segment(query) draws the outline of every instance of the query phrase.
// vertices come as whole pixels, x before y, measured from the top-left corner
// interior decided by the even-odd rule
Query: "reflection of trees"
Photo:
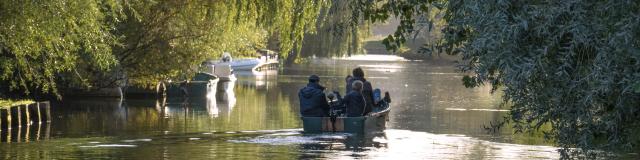
[[[401,66],[401,71],[392,73],[364,70],[372,76],[386,76],[395,78],[376,80],[376,84],[384,88],[389,88],[391,95],[394,100],[392,104],[392,113],[389,126],[393,128],[407,129],[446,134],[463,134],[477,136],[493,136],[488,134],[482,129],[482,125],[488,125],[492,121],[502,120],[506,112],[482,111],[472,111],[468,109],[499,109],[499,95],[493,95],[489,93],[490,87],[466,88],[461,84],[460,78],[461,74],[457,73],[454,67],[444,62],[450,62],[454,57],[443,56],[441,59],[428,60],[424,62],[406,64]],[[511,135],[511,130],[501,130],[500,135]],[[391,62],[385,65],[397,64],[397,62]],[[460,109],[465,111],[447,110],[450,109]],[[397,79],[402,79],[402,83],[397,83]]]
[[[31,125],[26,125],[19,127],[15,127],[10,129],[6,128],[2,128],[0,131],[0,143],[28,143],[32,141],[36,141],[49,140],[51,135],[50,136],[50,131],[51,123],[45,123],[34,123]]]
[[[118,99],[107,100],[101,99],[67,100],[63,103],[64,108],[56,108],[55,117],[61,117],[52,126],[55,131],[60,132],[69,137],[83,136],[87,134],[104,135],[147,135],[165,131],[185,133],[192,132],[229,131],[293,128],[300,126],[297,113],[293,111],[288,97],[284,95],[280,89],[276,88],[260,89],[238,85],[234,92],[223,92],[219,95],[206,98],[174,99],[133,99],[127,100],[123,103]]]
[[[282,95],[281,91],[276,88],[263,90],[248,86],[238,85],[233,92],[219,92],[213,97],[198,99],[193,97],[187,101],[183,101],[177,100],[173,103],[168,103],[166,113],[170,117],[163,121],[167,125],[163,127],[168,131],[187,132],[229,131],[293,128],[298,126],[299,121],[296,112],[292,111],[288,97]],[[214,110],[218,110],[217,116],[210,116]],[[211,104],[216,101],[216,105]]]
[[[315,74],[323,76],[320,82],[330,90],[337,89],[344,92],[344,81],[342,77],[350,74],[351,70],[359,65],[365,70],[366,76],[373,86],[390,92],[392,99],[390,120],[387,124],[389,128],[407,129],[447,134],[463,134],[488,138],[501,138],[497,141],[512,141],[523,142],[526,136],[519,137],[513,136],[510,128],[503,127],[499,134],[489,134],[483,129],[482,125],[488,126],[490,122],[500,121],[507,112],[484,111],[455,111],[445,110],[449,108],[472,109],[505,109],[499,108],[500,98],[500,91],[493,95],[489,93],[490,87],[466,88],[461,84],[460,78],[461,74],[456,72],[455,68],[451,65],[456,57],[443,56],[419,62],[351,61],[327,59],[314,59],[309,63],[298,64],[294,67],[284,68],[279,79],[280,83],[297,80],[295,84],[302,88],[305,78],[310,74]],[[284,92],[292,98],[293,102],[297,102],[297,88]],[[527,139],[526,143],[541,142],[541,137]],[[396,72],[386,72],[392,69]]]
[[[235,74],[241,79],[237,81],[237,85],[241,85],[249,87],[253,87],[259,89],[267,89],[276,85],[278,77],[278,70],[266,69],[265,70],[261,70],[259,71],[255,70],[249,71],[236,71]]]
[[[167,143],[156,145],[151,145],[143,147],[132,148],[125,152],[121,152],[110,155],[112,157],[126,157],[126,159],[294,159],[297,155],[295,148],[288,146],[265,145],[261,145],[242,143],[229,143],[224,139],[218,139],[211,141],[187,143],[182,142],[178,143]]]
[[[298,126],[299,118],[297,114],[291,110],[291,105],[288,97],[283,96],[281,92],[278,88],[273,88],[265,90],[260,90],[250,87],[246,87],[238,84],[235,91],[236,91],[237,100],[236,107],[229,117],[229,124],[236,130],[266,129],[270,129],[293,128]]]
[[[159,122],[155,117],[159,116],[152,107],[152,103],[147,103],[143,101],[137,102],[135,101],[127,102],[133,104],[142,104],[147,106],[150,108],[138,107],[128,107],[128,104],[122,104],[121,99],[78,99],[74,100],[67,100],[62,104],[64,108],[51,107],[56,110],[54,117],[60,117],[62,119],[52,124],[52,126],[55,131],[62,132],[66,135],[86,135],[87,133],[104,135],[102,134],[124,134],[123,131],[130,130],[145,130],[149,128],[141,124],[156,124]]]

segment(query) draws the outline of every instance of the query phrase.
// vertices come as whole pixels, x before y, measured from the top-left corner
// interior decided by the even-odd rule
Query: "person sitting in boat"
[[[324,117],[328,116],[329,110],[329,105],[327,101],[325,93],[323,92],[325,88],[319,84],[320,78],[316,75],[311,75],[309,78],[309,82],[306,87],[300,89],[298,94],[300,101],[300,110],[301,116],[308,117]]]
[[[361,81],[363,85],[361,93],[362,94],[364,98],[366,103],[365,114],[371,112],[374,105],[375,104],[373,98],[373,88],[370,82],[365,79],[364,76],[364,71],[359,66],[352,71],[353,76],[349,76],[346,78],[347,82],[346,91],[347,95],[353,89],[352,84],[356,81]]]
[[[366,106],[366,102],[364,97],[362,93],[363,89],[363,82],[359,80],[356,80],[350,85],[353,88],[343,97],[342,101],[343,103],[346,107],[346,116],[349,117],[358,117],[363,116],[366,114],[365,110]]]

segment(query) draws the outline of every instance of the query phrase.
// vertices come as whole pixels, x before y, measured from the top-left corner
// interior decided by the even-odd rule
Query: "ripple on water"
[[[131,140],[122,140],[122,142],[130,143],[137,142],[149,142],[153,140],[151,139],[135,139]]]
[[[450,111],[478,111],[495,112],[507,112],[510,110],[500,109],[488,109],[484,108],[486,109],[476,108],[469,109],[463,108],[445,108],[445,110]]]
[[[356,55],[348,57],[343,58],[339,58],[337,59],[356,61],[408,61],[408,60],[402,57],[393,55],[378,55],[371,54],[367,55]]]
[[[320,143],[333,140],[342,140],[347,139],[345,138],[351,134],[342,133],[330,134],[312,134],[304,135],[300,133],[302,132],[296,131],[288,131],[286,132],[280,132],[268,134],[263,135],[255,137],[250,137],[241,139],[229,140],[229,142],[236,143],[253,143],[258,144],[281,145],[306,144],[316,143]]]
[[[137,145],[121,144],[99,144],[101,145],[84,146],[80,146],[78,147],[85,148],[103,148],[101,147],[108,148],[126,148],[137,147]]]
[[[405,130],[387,130],[380,136],[353,138],[359,136],[348,134],[313,134],[309,135],[298,132],[282,132],[262,135],[255,137],[247,137],[227,141],[233,143],[247,143],[273,145],[300,145],[302,154],[313,156],[312,157],[346,159],[354,158],[377,159],[472,159],[481,157],[485,158],[508,159],[553,159],[558,158],[557,148],[549,146],[519,145],[519,144],[500,143],[482,140],[458,134],[435,134],[424,132],[420,132]]]

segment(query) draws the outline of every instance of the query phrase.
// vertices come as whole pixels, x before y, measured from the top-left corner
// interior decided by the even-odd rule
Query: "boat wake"
[[[256,137],[246,137],[238,139],[228,140],[229,142],[236,143],[250,143],[257,144],[280,145],[305,144],[314,144],[330,142],[338,141],[342,141],[346,139],[352,135],[347,133],[334,133],[312,134],[304,134],[299,131],[287,131],[285,132],[278,132],[270,134],[261,135]]]

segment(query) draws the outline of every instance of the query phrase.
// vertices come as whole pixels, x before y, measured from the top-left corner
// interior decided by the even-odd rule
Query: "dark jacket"
[[[323,117],[328,116],[329,106],[327,101],[326,96],[323,91],[325,88],[320,85],[316,83],[308,83],[307,86],[301,89],[298,94],[300,102],[300,112],[302,116],[309,117]]]
[[[354,81],[359,80],[363,82],[363,87],[362,94],[364,97],[366,103],[365,114],[371,112],[372,109],[374,105],[373,104],[373,89],[371,83],[364,78],[362,77],[352,77],[354,78],[350,78],[347,83],[346,93],[350,93],[352,86],[351,86]]]
[[[342,100],[343,103],[346,107],[346,113],[347,117],[357,117],[362,116],[364,115],[365,103],[366,103],[363,96],[360,92],[354,91],[353,90],[347,94]]]

